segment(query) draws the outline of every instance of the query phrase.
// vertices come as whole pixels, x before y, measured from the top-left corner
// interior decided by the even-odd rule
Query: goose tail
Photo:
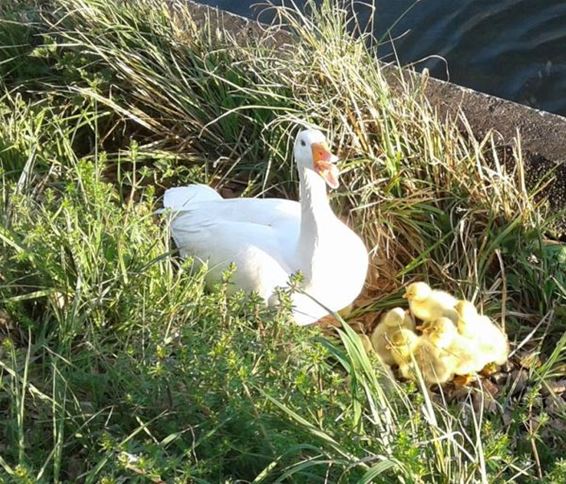
[[[222,198],[216,191],[207,185],[199,184],[194,184],[184,187],[176,187],[166,190],[163,200],[163,208],[156,211],[156,213],[162,213],[167,209],[171,209],[176,212],[182,211],[192,204],[196,203],[221,200]]]

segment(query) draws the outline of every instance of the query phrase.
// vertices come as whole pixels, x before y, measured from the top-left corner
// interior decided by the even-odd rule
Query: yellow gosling
[[[469,301],[462,300],[457,302],[454,309],[457,315],[457,325],[458,331],[463,337],[475,342],[485,359],[485,364],[490,363],[501,365],[507,361],[509,353],[509,345],[507,337],[504,333],[489,317],[479,314],[475,306]]]
[[[438,320],[429,323],[423,334],[439,352],[439,355],[453,371],[457,375],[468,375],[480,371],[486,363],[485,358],[475,341],[464,337],[459,334],[455,325],[449,318],[439,318]]]
[[[424,321],[433,321],[441,317],[449,317],[455,320],[454,306],[458,300],[446,292],[432,289],[429,285],[424,282],[415,282],[406,287],[406,291],[403,297],[408,300],[411,312],[418,318]]]
[[[441,384],[450,380],[454,374],[450,366],[439,356],[438,351],[426,338],[417,336],[414,332],[406,329],[400,329],[392,335],[390,346],[394,358],[399,367],[401,373],[405,378],[415,380],[417,379],[416,364],[426,384]]]
[[[392,309],[385,314],[380,322],[374,330],[371,336],[371,342],[374,349],[385,364],[392,365],[395,361],[388,346],[392,333],[402,328],[414,330],[415,324],[411,316],[406,311],[398,307]]]

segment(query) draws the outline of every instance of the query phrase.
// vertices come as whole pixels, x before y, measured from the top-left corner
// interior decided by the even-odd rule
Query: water
[[[375,36],[388,38],[387,31],[406,10],[413,6],[389,33],[399,60],[404,65],[414,63],[418,71],[427,66],[433,76],[507,99],[566,116],[566,0],[419,0],[376,0]],[[250,17],[258,12],[250,7],[262,0],[197,0],[204,3]],[[379,56],[385,60],[393,60],[391,44],[386,43],[380,48]],[[362,20],[368,20],[368,8],[357,6],[358,14]],[[305,1],[294,0],[299,6]],[[429,56],[442,56],[443,60]]]

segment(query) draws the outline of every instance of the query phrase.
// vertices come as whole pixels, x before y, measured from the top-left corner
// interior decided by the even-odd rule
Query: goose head
[[[300,132],[296,138],[294,148],[294,155],[298,170],[309,170],[313,171],[321,177],[326,183],[330,187],[334,189],[338,187],[339,170],[336,164],[338,158],[332,154],[328,145],[326,138],[322,132],[316,129],[307,129]]]

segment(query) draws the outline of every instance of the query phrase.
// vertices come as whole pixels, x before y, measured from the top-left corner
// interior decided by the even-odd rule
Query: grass
[[[304,13],[278,7],[277,18],[296,37],[292,49],[276,52],[267,29],[258,39],[237,39],[223,29],[197,27],[183,2],[96,0],[17,0],[12,8],[0,7],[2,95],[0,102],[1,217],[0,242],[0,478],[10,482],[186,482],[377,481],[444,482],[565,481],[563,400],[548,390],[566,374],[566,247],[548,236],[552,220],[542,199],[525,189],[519,141],[509,149],[493,131],[477,139],[464,119],[440,120],[422,95],[423,81],[405,75],[395,84],[390,77],[400,75],[373,62],[368,34],[357,31],[343,10],[327,2]],[[290,327],[288,306],[271,311],[243,293],[228,298],[222,285],[205,291],[202,272],[191,271],[191,261],[178,261],[167,237],[167,227],[152,215],[166,186],[194,182],[210,183],[227,193],[296,197],[296,178],[289,154],[290,143],[301,119],[323,127],[343,160],[343,187],[331,198],[334,206],[364,238],[372,253],[371,272],[353,322],[374,321],[379,311],[399,303],[401,286],[418,277],[472,300],[507,328],[521,366],[493,399],[487,391],[475,390],[460,403],[416,385],[396,382],[364,349],[357,335],[345,324],[335,339],[319,330]]]

